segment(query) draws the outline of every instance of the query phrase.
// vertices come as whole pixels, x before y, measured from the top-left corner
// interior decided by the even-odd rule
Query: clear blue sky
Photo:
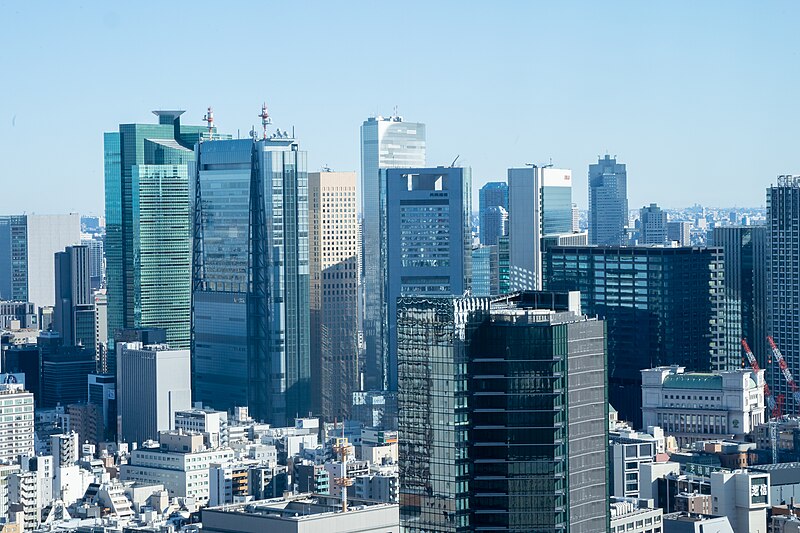
[[[765,189],[778,173],[800,173],[798,142],[800,42],[796,34],[800,2],[477,2],[459,1],[349,2],[84,2],[0,2],[0,68],[0,154],[0,212],[103,212],[102,131],[115,130],[120,122],[152,122],[152,108],[186,108],[185,121],[199,124],[207,106],[212,104],[220,131],[246,134],[265,99],[277,126],[295,131],[309,158],[309,169],[359,170],[359,124],[372,113],[389,114],[396,104],[405,119],[427,123],[429,164],[448,164],[456,157],[473,168],[475,186],[505,176],[506,167],[548,161],[573,170],[576,202],[585,207],[587,165],[607,151],[627,164],[630,207],[656,202],[662,205],[763,206]]]

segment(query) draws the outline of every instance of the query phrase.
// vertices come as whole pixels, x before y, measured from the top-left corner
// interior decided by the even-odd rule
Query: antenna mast
[[[212,107],[209,106],[207,109],[207,114],[203,116],[203,120],[207,123],[208,129],[209,138],[211,138],[214,125],[214,119]]]
[[[261,119],[262,123],[263,135],[263,139],[267,139],[267,126],[272,122],[268,112],[267,106],[265,101],[262,106],[261,114],[257,115]]]

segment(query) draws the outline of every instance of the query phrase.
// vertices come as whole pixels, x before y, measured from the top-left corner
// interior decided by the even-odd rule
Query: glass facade
[[[471,287],[471,172],[469,168],[428,168],[390,169],[381,171],[382,188],[381,205],[383,212],[381,263],[385,274],[384,286],[385,302],[382,328],[388,335],[387,383],[389,390],[397,390],[397,364],[396,313],[397,299],[402,296],[417,296],[462,294]]]
[[[480,242],[484,245],[496,245],[498,238],[507,234],[507,228],[503,219],[503,213],[505,213],[507,221],[508,199],[508,185],[504,182],[489,182],[482,187],[479,191],[479,210]]]
[[[28,301],[28,259],[27,236],[27,215],[12,215],[10,216],[0,216],[0,300],[15,301]]]
[[[472,250],[472,279],[471,294],[474,296],[494,296],[500,294],[499,289],[499,269],[498,246],[481,246]]]
[[[800,313],[800,248],[800,176],[779,176],[777,185],[767,188],[767,328],[784,357],[789,369],[795,377],[800,375]],[[788,384],[774,366],[767,373],[768,383],[774,395],[783,394],[785,399],[784,413],[797,412],[798,407]]]
[[[509,239],[507,236],[499,239],[498,242],[498,294],[507,294],[511,292],[510,283],[510,252]]]
[[[627,176],[625,164],[617,163],[617,159],[606,155],[598,159],[598,163],[589,166],[589,243],[604,245],[622,245],[627,243],[626,228],[628,224]]]
[[[193,183],[194,212],[192,217],[194,241],[192,275],[193,299],[192,323],[193,333],[193,392],[196,400],[220,410],[228,410],[237,405],[247,405],[253,417],[281,425],[310,411],[308,204],[306,156],[292,139],[278,137],[255,142],[248,140],[207,141],[198,145],[197,170]]]
[[[722,249],[724,262],[724,298],[723,302],[724,322],[728,337],[726,361],[721,361],[724,370],[734,370],[739,368],[742,360],[740,342],[742,338],[746,338],[763,368],[769,368],[767,361],[769,349],[766,339],[766,240],[767,230],[766,226],[726,226],[713,229],[713,244]]]
[[[172,348],[188,348],[190,341],[191,232],[189,226],[189,177],[188,166],[194,159],[193,144],[208,134],[207,126],[187,126],[179,124],[182,111],[155,111],[159,124],[120,124],[118,132],[107,132],[104,137],[104,155],[106,218],[105,251],[106,255],[108,302],[108,334],[111,347],[116,331],[126,328],[157,327],[166,329],[168,342]]]
[[[543,186],[541,189],[541,203],[542,207],[541,214],[542,221],[541,226],[543,235],[566,233],[572,233],[572,191],[571,186]]]
[[[362,250],[361,273],[364,314],[362,324],[365,347],[365,384],[368,389],[386,389],[388,382],[386,333],[383,329],[383,309],[386,303],[383,299],[383,275],[380,262],[374,260],[381,251],[380,169],[403,167],[424,167],[426,150],[425,137],[425,125],[420,123],[404,122],[400,116],[385,117],[371,117],[363,123],[361,129],[361,193],[359,211],[361,215],[362,233]]]
[[[528,532],[576,531],[605,531],[608,525],[606,452],[608,415],[605,381],[605,342],[603,322],[573,314],[566,294],[524,293],[509,301],[495,302],[482,298],[401,298],[398,311],[400,382],[399,399],[400,484],[401,526],[411,532],[509,531]]]
[[[724,274],[721,249],[715,248],[589,247],[555,247],[548,249],[545,280],[547,291],[580,291],[583,311],[590,315],[596,315],[606,320],[608,333],[608,368],[610,401],[620,414],[620,418],[632,422],[636,428],[641,424],[641,369],[674,364],[684,366],[691,371],[712,371],[727,351],[722,307]]]

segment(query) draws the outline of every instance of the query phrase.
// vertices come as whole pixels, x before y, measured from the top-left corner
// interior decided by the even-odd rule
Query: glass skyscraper
[[[385,299],[383,329],[388,338],[388,349],[385,362],[388,390],[397,390],[397,333],[396,329],[397,299],[402,296],[461,295],[471,287],[471,169],[457,167],[387,169],[381,171],[381,196],[382,222],[380,259],[384,282]]]
[[[584,532],[607,531],[608,522],[608,478],[606,458],[608,412],[605,379],[606,352],[603,321],[582,317],[577,293],[523,293],[504,299],[440,297],[436,298],[402,298],[398,306],[400,489],[401,525],[408,532],[471,532],[475,531]]]
[[[508,169],[509,203],[510,284],[512,290],[540,290],[542,286],[542,236],[554,234],[571,234],[573,229],[572,218],[572,183],[571,170],[533,167]]]
[[[736,369],[742,358],[740,340],[745,337],[763,369],[769,369],[767,376],[773,369],[767,364],[769,348],[766,338],[767,334],[766,317],[766,248],[767,226],[722,226],[713,229],[713,245],[722,249],[724,264],[724,294],[723,305],[725,325],[729,338],[728,370]]]
[[[608,373],[610,402],[620,414],[620,418],[632,422],[635,428],[641,425],[641,369],[674,364],[684,366],[691,371],[727,370],[729,361],[723,307],[724,276],[722,250],[718,248],[691,248],[583,246],[579,247],[553,247],[548,250],[545,280],[546,289],[553,291],[580,291],[583,311],[590,315],[596,315],[606,320],[608,336]]]
[[[10,301],[28,301],[28,269],[27,262],[28,258],[27,243],[27,215],[12,215],[10,216],[0,216],[0,299]]]
[[[188,166],[194,159],[194,144],[216,132],[204,126],[187,126],[179,124],[182,111],[153,111],[159,118],[158,124],[120,124],[118,132],[106,132],[104,140],[105,167],[107,284],[109,345],[113,346],[113,338],[116,331],[127,328],[156,327],[166,329],[168,342],[172,348],[189,348],[190,339],[191,263],[191,228]]]
[[[499,283],[499,264],[498,245],[491,246],[480,246],[472,249],[472,277],[471,294],[474,296],[495,296],[500,294]]]
[[[789,369],[797,380],[800,375],[800,285],[800,265],[798,261],[800,254],[800,176],[786,176],[778,176],[777,184],[767,188],[767,330],[784,356]],[[784,413],[796,413],[798,408],[789,386],[777,368],[775,361],[767,373],[768,383],[774,395],[783,394],[785,398]]]
[[[627,243],[628,210],[626,165],[617,162],[616,158],[606,155],[602,158],[598,158],[598,162],[589,166],[589,243],[604,245],[622,245]]]
[[[507,212],[509,207],[508,200],[508,185],[504,182],[489,182],[482,187],[479,191],[479,210],[480,242],[484,245],[496,245],[498,239],[506,234],[507,228],[503,221],[503,212],[506,216],[505,219],[507,224]]]
[[[308,186],[305,152],[300,151],[296,142],[284,133],[260,140],[230,140],[202,142],[197,146],[196,171],[193,180],[193,232],[192,387],[195,400],[220,410],[246,405],[253,417],[277,425],[284,425],[294,417],[307,415],[310,409]]]
[[[426,161],[425,126],[421,123],[405,122],[397,115],[389,117],[370,117],[361,125],[361,190],[360,207],[362,230],[361,263],[362,274],[363,314],[362,324],[365,347],[365,385],[367,389],[385,389],[388,383],[385,365],[386,343],[382,320],[385,302],[382,298],[382,276],[377,258],[381,248],[381,215],[379,201],[380,178],[379,169],[406,167],[424,168]]]

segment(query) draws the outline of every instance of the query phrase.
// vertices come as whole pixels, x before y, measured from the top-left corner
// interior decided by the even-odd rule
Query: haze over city
[[[302,147],[309,152],[309,169],[359,170],[359,124],[370,115],[390,115],[395,108],[406,119],[428,124],[428,164],[449,165],[454,159],[473,168],[475,190],[486,181],[503,178],[507,167],[548,162],[573,170],[576,203],[586,209],[586,168],[600,154],[616,155],[628,165],[631,209],[655,201],[662,205],[763,206],[765,187],[779,174],[795,172],[800,165],[792,130],[800,111],[796,97],[798,42],[793,36],[800,6],[794,2],[612,3],[539,3],[411,2],[402,5],[378,3],[171,3],[145,2],[134,5],[4,2],[0,64],[4,77],[0,133],[4,157],[0,181],[20,184],[0,196],[0,212],[103,212],[102,131],[113,131],[120,122],[149,122],[153,108],[185,108],[187,121],[198,124],[208,106],[214,107],[219,131],[245,137],[265,100],[277,126],[294,131]]]

